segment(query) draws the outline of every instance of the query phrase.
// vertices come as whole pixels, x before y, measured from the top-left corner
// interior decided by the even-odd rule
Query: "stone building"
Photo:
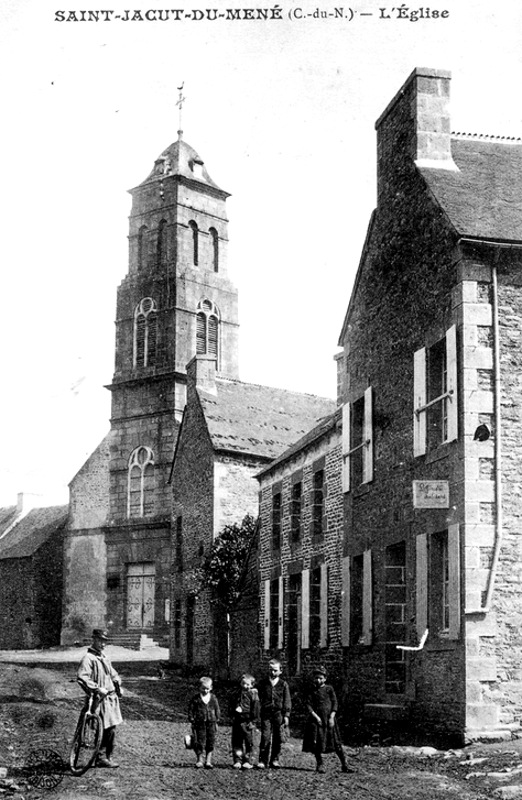
[[[199,589],[199,570],[215,539],[227,524],[240,523],[247,513],[257,517],[259,488],[255,475],[305,432],[318,419],[334,409],[334,401],[310,395],[248,383],[223,377],[217,373],[215,356],[196,355],[188,365],[187,402],[176,448],[172,472],[173,498],[173,545],[171,658],[174,662],[190,665],[207,665],[217,674],[226,674],[230,659],[227,649],[227,634],[222,613],[206,592]],[[256,613],[245,607],[244,612],[248,619],[246,628],[252,632],[248,642],[244,622],[236,616],[233,664],[235,670],[250,668],[259,658],[260,652]]]
[[[168,641],[170,613],[170,566],[172,491],[168,481],[186,395],[186,364],[197,352],[214,356],[220,376],[237,377],[237,292],[227,276],[228,223],[225,206],[228,195],[211,179],[199,154],[183,140],[180,131],[178,140],[159,155],[149,176],[133,190],[129,229],[129,269],[118,289],[116,315],[115,369],[111,386],[112,403],[110,432],[70,483],[70,517],[65,545],[65,591],[62,643],[81,640],[94,626],[107,625],[115,642],[140,643],[146,635],[158,641]]]
[[[341,482],[342,452],[341,410],[339,408],[327,415],[315,426],[259,473],[260,489],[260,523],[259,546],[260,580],[260,614],[263,631],[263,655],[265,660],[274,656],[281,658],[287,675],[293,676],[305,673],[318,664],[328,665],[330,676],[341,674],[343,652],[340,627],[341,571],[343,549],[343,500]]]
[[[39,508],[33,506],[29,497],[19,494],[17,505],[0,509],[0,649],[30,649],[54,646],[60,643],[62,593],[63,589],[63,544],[68,512],[67,506],[60,506]]]
[[[520,140],[451,133],[449,109],[450,73],[417,68],[377,121],[378,205],[371,219],[353,291],[340,337],[339,381],[343,418],[343,485],[345,526],[342,631],[346,685],[352,712],[376,726],[384,721],[456,739],[508,736],[518,724],[522,705],[521,636],[522,602],[520,521],[522,514],[520,436],[522,429],[522,248],[522,144]]]

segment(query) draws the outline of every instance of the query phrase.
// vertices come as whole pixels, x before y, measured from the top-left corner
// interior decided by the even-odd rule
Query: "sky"
[[[113,374],[116,288],[127,273],[129,190],[145,179],[158,155],[178,137],[178,86],[184,83],[183,138],[198,151],[214,181],[229,193],[229,275],[239,289],[240,341],[240,379],[334,398],[336,385],[334,356],[375,197],[375,121],[415,67],[433,67],[452,71],[452,128],[456,131],[522,137],[522,4],[514,0],[466,2],[447,0],[436,6],[388,6],[365,0],[352,7],[296,0],[241,5],[239,0],[216,0],[211,4],[183,0],[178,5],[110,4],[110,21],[80,22],[81,11],[101,10],[86,0],[54,0],[0,0],[0,103],[3,121],[0,136],[0,206],[3,246],[1,279],[0,350],[4,376],[0,408],[0,505],[14,505],[18,491],[37,494],[40,505],[68,502],[67,485],[109,428],[110,394],[105,387]],[[226,9],[279,8],[282,20],[226,19]],[[123,16],[175,7],[181,20],[123,20]],[[212,21],[198,18],[207,8],[225,16]],[[414,21],[404,15],[423,7],[425,18]],[[449,12],[434,19],[433,10]]]

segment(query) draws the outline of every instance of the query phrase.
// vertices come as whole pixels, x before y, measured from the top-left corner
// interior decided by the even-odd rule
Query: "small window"
[[[279,593],[279,586],[280,580],[277,578],[270,581],[270,648],[275,651],[278,647],[279,641],[279,608],[280,604]]]
[[[373,480],[373,394],[372,387],[368,387],[365,391],[363,396],[351,403],[347,403],[343,406],[342,419],[343,472],[342,473],[343,491],[347,492]]]
[[[428,348],[422,348],[414,353],[414,455],[419,456],[457,438],[458,431],[456,326],[452,326],[446,333],[445,337]]]
[[[137,254],[138,270],[142,270],[146,269],[147,265],[148,247],[148,229],[146,225],[140,227],[138,234],[138,250]]]
[[[282,505],[282,498],[281,491],[276,491],[272,497],[272,548],[275,550],[279,550],[281,545]]]
[[[292,543],[298,543],[301,537],[302,511],[302,482],[298,481],[292,485],[291,494],[291,506],[290,510],[291,528],[291,539]]]
[[[313,477],[312,517],[312,532],[313,536],[322,536],[324,532],[324,519],[325,509],[324,486],[324,469],[319,469],[314,472]]]
[[[198,304],[196,316],[196,353],[212,355],[218,360],[219,356],[219,311],[216,305],[205,298]]]
[[[153,298],[147,297],[142,299],[135,309],[134,318],[134,344],[133,361],[134,367],[141,367],[154,366],[156,362],[157,338],[157,308]]]
[[[189,223],[189,227],[191,231],[192,237],[192,260],[194,265],[198,266],[199,254],[198,246],[199,248],[198,237],[198,227],[196,222],[192,220]]]
[[[175,555],[175,564],[178,570],[181,571],[183,570],[183,540],[182,519],[181,515],[176,518],[175,531],[175,548],[176,546]]]
[[[217,273],[219,270],[219,239],[217,231],[215,228],[209,228],[209,234],[211,239],[212,249],[212,263],[213,271]]]
[[[128,517],[141,517],[151,515],[154,509],[154,458],[151,448],[140,446],[133,451],[129,460],[128,475]]]

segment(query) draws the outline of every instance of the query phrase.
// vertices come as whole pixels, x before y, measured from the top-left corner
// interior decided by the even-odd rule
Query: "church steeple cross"
[[[176,103],[179,109],[179,127],[177,132],[178,134],[178,139],[181,140],[183,132],[182,127],[182,113],[183,105],[186,99],[183,95],[183,90],[184,82],[182,82],[181,86],[177,87],[179,92],[178,99]]]

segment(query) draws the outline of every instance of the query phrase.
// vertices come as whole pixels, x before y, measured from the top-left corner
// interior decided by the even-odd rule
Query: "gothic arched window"
[[[156,362],[157,324],[157,310],[155,302],[152,298],[148,297],[141,300],[135,309],[134,318],[134,333],[133,366],[153,366]]]
[[[219,241],[218,234],[216,229],[212,227],[208,230],[211,238],[212,246],[212,260],[213,268],[214,272],[218,272],[219,268]]]
[[[148,229],[146,225],[140,227],[138,234],[138,255],[137,253],[138,270],[144,269],[147,265],[147,255],[148,233]]]
[[[158,227],[157,248],[157,265],[160,267],[166,264],[167,256],[167,221],[163,219],[160,222]]]
[[[140,446],[133,451],[129,459],[128,470],[128,502],[127,509],[128,517],[140,517],[152,515],[154,507],[154,456],[150,447]]]
[[[201,301],[198,305],[196,317],[196,353],[214,355],[218,359],[219,353],[219,313],[217,305],[206,299]]]
[[[188,224],[192,232],[193,260],[193,264],[198,266],[198,227],[195,221],[191,220]]]

